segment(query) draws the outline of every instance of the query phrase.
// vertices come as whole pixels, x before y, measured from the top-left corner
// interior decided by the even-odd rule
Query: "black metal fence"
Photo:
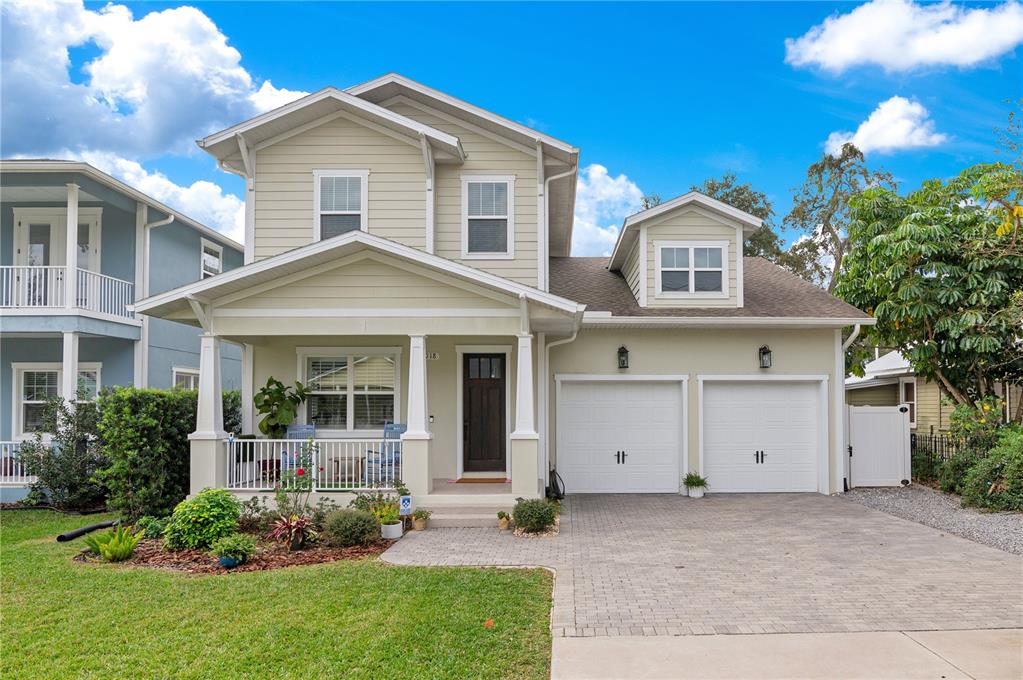
[[[910,433],[911,447],[912,474],[914,478],[925,480],[936,479],[943,462],[961,453],[968,453],[975,457],[986,457],[986,447],[977,447],[951,438],[944,434],[930,434]]]

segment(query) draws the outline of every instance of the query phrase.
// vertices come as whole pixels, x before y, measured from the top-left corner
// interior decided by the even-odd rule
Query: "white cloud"
[[[948,140],[947,135],[937,132],[926,108],[921,103],[898,96],[894,96],[880,104],[858,128],[855,132],[843,131],[832,132],[825,143],[825,150],[832,155],[839,155],[843,143],[852,142],[865,154],[872,152],[887,153],[908,149],[937,146]]]
[[[839,72],[860,65],[877,65],[889,71],[903,71],[925,66],[944,66],[971,67],[1011,51],[1023,41],[1023,5],[1014,0],[992,7],[968,7],[947,2],[935,4],[919,4],[906,0],[872,0],[847,13],[832,15],[800,37],[786,40],[786,62],[795,66],[816,66],[832,72]]]
[[[3,155],[53,155],[55,151],[67,149],[73,152],[98,149],[133,158],[194,151],[192,140],[305,94],[301,92],[275,88],[269,80],[258,83],[241,64],[241,56],[211,19],[194,7],[179,7],[148,13],[136,19],[126,6],[110,4],[96,11],[86,9],[80,0],[5,0],[2,7],[3,36],[0,93],[3,100]],[[69,49],[81,47],[99,52],[79,72],[73,72]]]
[[[620,226],[625,217],[640,210],[643,191],[623,173],[611,178],[606,167],[598,164],[591,164],[582,170],[578,176],[573,234],[572,254],[576,256],[597,255],[609,255],[617,238]]]
[[[161,173],[147,171],[140,163],[105,152],[86,151],[80,154],[83,160],[190,217],[219,231],[239,242],[244,242],[244,201],[233,194],[225,193],[221,187],[209,181],[201,180],[186,186],[178,185]]]

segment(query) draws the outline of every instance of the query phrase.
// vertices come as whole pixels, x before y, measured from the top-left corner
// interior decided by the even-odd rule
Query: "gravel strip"
[[[1023,514],[1010,512],[982,512],[975,509],[962,507],[958,496],[943,493],[924,486],[914,484],[903,488],[856,488],[842,496],[847,499],[860,504],[898,517],[916,522],[1011,553],[1023,555]]]

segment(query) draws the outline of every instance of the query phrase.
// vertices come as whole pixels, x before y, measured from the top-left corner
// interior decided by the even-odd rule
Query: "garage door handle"
[[[764,463],[764,459],[766,458],[766,453],[763,451],[761,451],[760,454],[760,462],[763,463]]]
[[[622,463],[621,458],[621,451],[616,451],[615,456],[617,465],[618,464]]]

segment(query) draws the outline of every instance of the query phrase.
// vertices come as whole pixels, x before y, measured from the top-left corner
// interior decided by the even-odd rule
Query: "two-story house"
[[[202,139],[198,145],[246,182],[246,266],[151,297],[135,305],[144,314],[193,324],[203,329],[199,419],[192,440],[192,489],[215,485],[248,494],[270,490],[288,466],[307,465],[320,492],[385,486],[398,475],[423,505],[502,503],[516,497],[539,497],[555,478],[566,492],[676,492],[688,470],[708,477],[712,491],[842,491],[846,475],[843,451],[843,327],[873,323],[869,316],[763,260],[743,257],[743,242],[761,220],[699,193],[690,193],[626,219],[611,258],[570,257],[579,150],[573,146],[394,73],[346,90],[326,89]],[[226,440],[219,409],[217,359],[223,340],[242,344],[243,429],[254,432],[251,394],[269,378],[303,382],[310,391],[299,420],[315,427],[315,443]],[[401,441],[386,438],[398,422]]]
[[[201,280],[208,280],[243,263],[243,246],[87,164],[73,161],[35,160],[0,160],[0,448],[0,484],[23,486],[26,480],[13,454],[19,442],[38,431],[46,401],[57,395],[70,400],[82,389],[93,398],[102,387],[120,385],[196,389],[199,375],[199,335],[194,327],[161,319],[137,316],[131,309],[136,300]],[[240,387],[241,351],[229,344],[222,355],[224,389]]]

